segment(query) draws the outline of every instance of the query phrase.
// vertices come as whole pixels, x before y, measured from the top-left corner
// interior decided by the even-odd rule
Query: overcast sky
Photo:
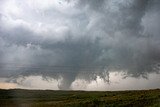
[[[160,0],[44,0],[0,0],[0,88],[15,88],[19,87],[24,88],[31,88],[46,89],[46,87],[52,89],[73,89],[92,90],[94,86],[94,90],[139,89],[160,88],[160,76],[160,6]],[[34,85],[39,84],[47,84],[40,87]],[[118,84],[115,87],[114,83]],[[137,83],[139,80],[139,86]]]

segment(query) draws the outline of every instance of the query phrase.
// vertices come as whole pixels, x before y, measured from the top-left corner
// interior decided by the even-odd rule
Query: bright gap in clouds
[[[160,82],[159,84],[160,78],[160,74],[157,74],[153,73],[148,75],[148,78],[144,78],[140,77],[139,78],[129,77],[124,78],[124,72],[111,72],[110,74],[109,72],[110,79],[109,77],[109,82],[105,82],[103,79],[98,76],[97,76],[96,80],[90,81],[90,82],[83,79],[78,79],[78,78],[74,81],[72,83],[70,89],[75,90],[96,91],[109,91],[128,90],[136,90],[151,89],[155,89],[160,87]],[[0,83],[0,88],[3,89],[21,88],[26,89],[38,89],[47,90],[45,89],[54,90],[59,90],[58,85],[59,85],[62,78],[58,80],[52,79],[53,78],[43,79],[42,76],[29,76],[27,77],[20,77],[16,80],[16,83],[14,83],[15,81],[14,80],[10,80],[14,82],[5,82],[5,81]]]

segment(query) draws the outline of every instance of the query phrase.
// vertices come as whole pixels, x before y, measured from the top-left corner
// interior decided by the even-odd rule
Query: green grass
[[[150,90],[130,91],[100,91],[102,92],[94,91],[61,91],[41,90],[28,90],[14,89],[12,90],[0,90],[0,107],[160,107],[160,89]]]

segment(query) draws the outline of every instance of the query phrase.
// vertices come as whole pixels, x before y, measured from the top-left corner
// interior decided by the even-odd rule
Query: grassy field
[[[24,90],[18,89],[6,90],[2,90],[1,88],[0,93],[0,107],[160,107],[160,89],[150,90],[130,91],[104,91],[100,92],[96,91],[61,91],[41,90]]]

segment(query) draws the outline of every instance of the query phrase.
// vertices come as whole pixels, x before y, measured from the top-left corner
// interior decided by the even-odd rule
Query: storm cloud
[[[159,73],[160,65],[160,11],[160,0],[46,0],[45,2],[41,0],[1,0],[0,3],[0,76],[7,78],[17,78],[18,76],[41,75],[45,78],[50,77],[56,79],[63,78],[59,86],[60,89],[69,89],[73,81],[77,78],[82,78],[88,81],[95,80],[99,76],[106,81],[109,81],[108,73],[113,71],[126,72],[125,77],[129,76],[136,77],[142,76],[146,78],[148,73]]]

